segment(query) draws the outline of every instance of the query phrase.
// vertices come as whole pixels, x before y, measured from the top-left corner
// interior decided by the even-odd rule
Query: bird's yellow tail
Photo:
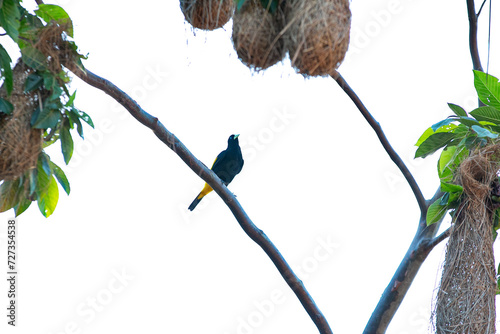
[[[203,198],[205,196],[213,190],[211,186],[206,183],[203,189],[191,204],[188,209],[191,211],[193,211],[198,204]]]

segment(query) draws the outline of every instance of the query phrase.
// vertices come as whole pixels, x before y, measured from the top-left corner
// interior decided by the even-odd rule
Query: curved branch
[[[392,160],[400,170],[410,186],[417,200],[421,213],[426,212],[427,208],[425,199],[415,179],[407,167],[388,141],[380,125],[371,114],[353,90],[344,79],[339,72],[335,71],[331,76],[351,99],[372,128],[375,132],[385,150]]]
[[[215,192],[219,195],[229,208],[246,234],[265,251],[295,294],[317,327],[320,333],[325,334],[332,333],[327,321],[319,309],[301,281],[296,275],[278,250],[262,230],[257,228],[240,205],[236,198],[227,188],[215,174],[194,156],[174,134],[167,130],[159,120],[145,111],[129,96],[111,82],[94,74],[88,70],[84,71],[76,66],[68,64],[68,68],[77,76],[88,84],[108,94],[124,107],[129,113],[141,123],[152,130],[157,137],[171,149],[197,174],[213,188]]]

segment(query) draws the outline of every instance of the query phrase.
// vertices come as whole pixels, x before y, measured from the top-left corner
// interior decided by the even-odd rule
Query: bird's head
[[[228,148],[231,147],[239,147],[239,142],[238,140],[239,134],[234,134],[230,136],[228,140]]]

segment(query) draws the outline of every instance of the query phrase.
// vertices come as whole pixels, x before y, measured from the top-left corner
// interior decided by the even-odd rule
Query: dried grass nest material
[[[500,144],[494,144],[474,152],[460,164],[456,178],[456,182],[464,187],[464,197],[457,211],[447,247],[440,286],[438,292],[434,315],[435,319],[436,333],[480,333],[491,334],[495,333],[495,302],[497,287],[494,255],[493,250],[493,212],[489,197],[499,168],[500,154]]]
[[[265,69],[277,63],[282,60],[286,54],[282,32],[284,24],[284,12],[280,7],[272,14],[262,6],[260,0],[248,0],[241,9],[235,12],[233,20],[233,24],[232,39],[234,48],[240,60],[247,66],[258,71]]]
[[[287,26],[285,34],[285,45],[289,52],[292,65],[299,73],[311,76],[323,76],[331,74],[341,64],[347,51],[350,37],[351,15],[348,0],[287,0],[287,5],[285,10]]]
[[[39,96],[32,93],[24,93],[24,83],[31,70],[26,67],[21,61],[15,67],[13,71],[13,91],[8,97],[4,88],[0,88],[0,97],[7,99],[15,107],[11,115],[0,114],[0,180],[12,180],[22,175],[25,171],[36,167],[37,160],[42,148],[42,130],[38,129],[33,129],[30,124],[32,115],[38,103]]]
[[[233,14],[235,5],[234,4],[234,0],[180,0],[180,6],[186,20],[188,22],[195,28],[206,30],[213,30],[224,26],[231,18]]]

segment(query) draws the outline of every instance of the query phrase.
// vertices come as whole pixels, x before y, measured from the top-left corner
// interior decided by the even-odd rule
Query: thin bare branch
[[[484,6],[487,1],[488,0],[484,0],[480,7],[480,8],[476,16],[478,19],[480,15]]]
[[[155,135],[172,150],[198,175],[211,186],[214,190],[223,200],[229,208],[246,234],[263,249],[275,265],[282,276],[293,291],[317,327],[321,334],[332,334],[331,330],[326,319],[315,303],[302,282],[296,275],[278,250],[262,230],[256,227],[235,197],[215,174],[194,156],[175,135],[165,128],[159,120],[142,109],[136,102],[120,89],[109,81],[96,75],[89,70],[84,71],[75,66],[68,65],[69,69],[78,77],[88,84],[108,94],[124,107],[129,113],[141,123],[152,130]]]
[[[399,169],[407,181],[415,196],[420,209],[421,213],[426,212],[427,208],[425,199],[415,179],[405,164],[393,148],[384,133],[380,125],[371,114],[354,91],[348,84],[339,72],[335,71],[331,76],[351,99],[372,128],[375,132],[386,152]]]

